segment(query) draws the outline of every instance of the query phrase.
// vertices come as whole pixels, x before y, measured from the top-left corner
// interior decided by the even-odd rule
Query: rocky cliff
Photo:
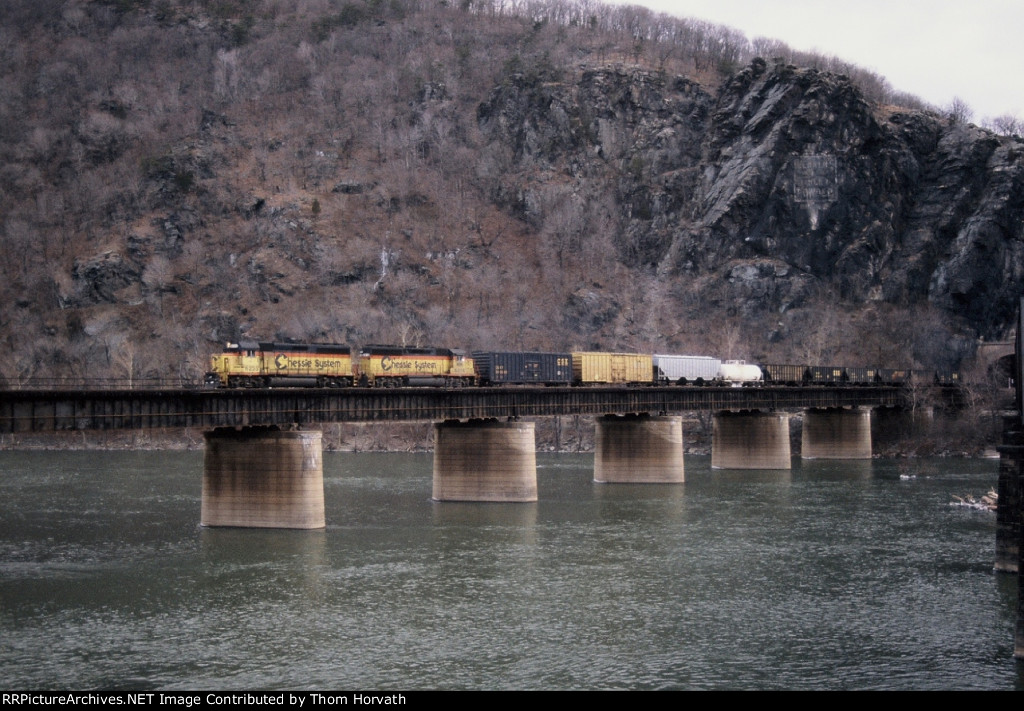
[[[624,263],[653,268],[664,279],[689,284],[709,310],[736,311],[769,319],[804,305],[826,285],[838,299],[857,305],[880,303],[907,306],[927,301],[979,336],[993,338],[1004,335],[1017,299],[1023,292],[1024,143],[930,114],[872,107],[845,77],[757,59],[713,93],[685,79],[621,67],[588,69],[573,83],[516,75],[495,90],[479,109],[479,122],[492,142],[510,146],[516,160],[496,196],[529,220],[532,193],[552,180],[570,180],[577,196],[613,193],[619,206],[616,246]]]

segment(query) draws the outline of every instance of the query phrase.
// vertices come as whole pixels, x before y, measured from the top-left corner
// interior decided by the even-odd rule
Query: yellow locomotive
[[[346,387],[354,385],[356,374],[348,346],[325,344],[296,344],[262,343],[240,339],[238,343],[228,343],[224,351],[211,357],[210,369],[205,376],[205,383],[210,386],[230,388],[259,388],[279,386],[306,387]]]
[[[360,352],[358,360],[358,383],[363,386],[380,387],[429,386],[450,387],[473,386],[478,382],[473,360],[465,351],[440,348],[418,348],[377,345],[365,346]]]

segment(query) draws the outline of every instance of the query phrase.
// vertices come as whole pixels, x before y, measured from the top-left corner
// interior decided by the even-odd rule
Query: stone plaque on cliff
[[[811,229],[818,229],[820,215],[838,199],[837,163],[835,156],[813,155],[796,157],[793,164],[794,177],[793,184],[794,201],[806,206],[810,223]]]
[[[796,202],[809,204],[821,207],[829,205],[837,200],[838,196],[837,173],[837,164],[835,156],[821,155],[797,157],[794,161],[794,198]]]

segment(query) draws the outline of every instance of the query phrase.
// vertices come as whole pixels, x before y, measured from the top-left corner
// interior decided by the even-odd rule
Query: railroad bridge
[[[328,423],[388,421],[435,421],[498,418],[546,417],[563,415],[654,414],[701,411],[762,411],[890,406],[902,406],[906,393],[895,387],[820,387],[503,387],[456,389],[414,388],[386,389],[310,389],[288,388],[245,390],[206,389],[0,390],[0,434],[81,430],[143,429],[182,427],[204,428],[274,426],[312,426]]]
[[[803,458],[870,458],[872,407],[900,408],[908,396],[902,387],[809,387],[495,387],[491,388],[305,389],[226,390],[220,389],[0,390],[0,434],[55,433],[85,430],[196,428],[206,431],[201,523],[213,526],[316,528],[325,526],[320,424],[345,422],[432,421],[435,428],[433,499],[448,501],[528,502],[537,500],[534,418],[568,415],[595,415],[595,481],[611,483],[683,483],[682,412],[714,412],[712,466],[733,469],[788,469],[791,465],[789,421],[791,411],[804,411]]]

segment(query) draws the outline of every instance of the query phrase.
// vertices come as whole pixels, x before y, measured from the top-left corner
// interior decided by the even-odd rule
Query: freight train
[[[761,365],[704,356],[597,352],[593,351],[567,353],[472,351],[442,348],[420,348],[380,345],[365,346],[354,357],[348,346],[332,344],[298,344],[239,340],[212,357],[204,380],[207,386],[225,388],[314,387],[320,388],[428,386],[450,388],[478,386],[531,385],[547,386],[644,385],[718,386],[904,385],[910,382],[933,382],[940,385],[956,385],[961,381],[958,372],[932,373],[910,370],[800,365]]]

